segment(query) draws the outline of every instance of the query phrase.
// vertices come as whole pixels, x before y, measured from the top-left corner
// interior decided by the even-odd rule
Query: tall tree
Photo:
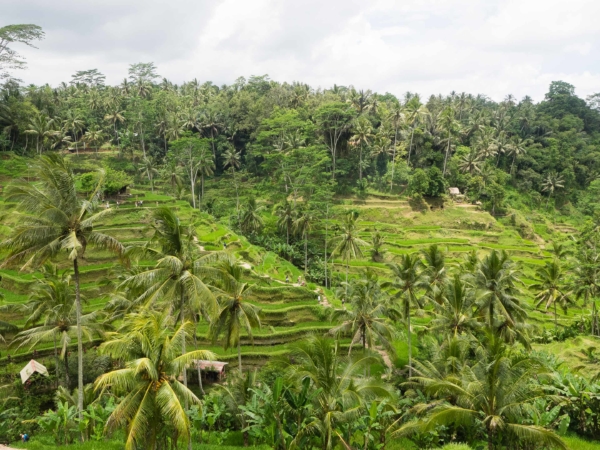
[[[223,269],[223,275],[217,294],[221,308],[217,316],[211,323],[209,333],[214,342],[223,334],[223,345],[225,349],[237,346],[239,372],[242,373],[241,345],[241,329],[245,330],[249,338],[252,339],[252,328],[260,328],[261,324],[259,315],[261,309],[246,301],[254,286],[243,281],[243,269],[236,261],[224,261],[222,265]]]
[[[571,294],[567,289],[568,283],[565,277],[565,271],[561,262],[558,258],[554,258],[551,262],[546,262],[544,266],[537,269],[536,274],[536,283],[531,285],[531,289],[538,291],[536,298],[536,308],[543,304],[546,310],[553,305],[554,317],[555,332],[557,329],[557,304],[559,304],[565,313],[570,303],[572,303]]]
[[[125,361],[125,368],[115,370],[101,375],[95,382],[95,390],[109,389],[121,400],[108,419],[106,426],[107,430],[124,429],[126,438],[125,449],[132,450],[142,448],[155,449],[159,441],[166,440],[167,436],[175,442],[182,440],[186,443],[191,442],[190,424],[185,405],[195,404],[200,405],[200,401],[192,391],[180,383],[179,377],[186,367],[196,360],[211,360],[216,358],[211,351],[197,350],[181,354],[182,344],[193,330],[193,324],[188,321],[180,323],[175,329],[173,318],[166,312],[144,311],[140,313],[128,316],[120,333],[112,339],[102,344],[99,350],[115,359]]]
[[[350,212],[345,217],[341,227],[340,234],[333,239],[334,248],[332,253],[340,256],[346,263],[346,296],[347,294],[347,290],[349,263],[351,259],[361,258],[363,256],[362,249],[368,245],[365,241],[361,239],[357,224],[358,218],[358,213],[354,212]]]
[[[411,309],[416,306],[419,310],[423,308],[423,302],[418,296],[418,292],[422,289],[427,287],[427,281],[424,273],[422,269],[422,262],[417,255],[406,254],[401,257],[401,263],[389,263],[388,266],[392,271],[393,281],[384,285],[393,289],[395,297],[401,302],[401,308],[406,324],[407,331],[409,376],[412,376],[412,336]]]
[[[79,261],[84,255],[88,245],[109,250],[121,256],[124,247],[114,238],[94,230],[94,224],[111,212],[110,208],[99,212],[95,210],[104,179],[103,172],[98,178],[98,182],[87,199],[79,198],[76,186],[76,177],[69,163],[59,154],[52,154],[41,157],[37,162],[34,169],[39,183],[31,184],[21,183],[7,187],[6,200],[18,202],[21,217],[10,238],[1,245],[9,251],[3,266],[24,262],[22,270],[32,266],[37,266],[52,258],[65,253],[73,265],[75,288],[76,322],[77,326],[78,354],[78,413],[81,420],[83,412],[83,358],[82,313],[80,289]]]
[[[25,60],[11,46],[15,43],[20,43],[35,48],[33,41],[44,39],[44,33],[41,27],[31,24],[16,24],[4,26],[0,30],[0,79],[8,77],[7,70],[18,69],[24,69],[26,66]]]
[[[332,161],[332,179],[335,180],[336,166],[336,159],[338,152],[340,141],[351,125],[354,114],[350,108],[343,103],[336,102],[324,105],[317,109],[316,114],[317,122],[325,143],[331,153]]]

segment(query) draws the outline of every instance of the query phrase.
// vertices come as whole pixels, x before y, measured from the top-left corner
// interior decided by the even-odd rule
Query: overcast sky
[[[107,75],[107,82],[117,84],[125,77],[129,63],[154,61],[161,75],[177,83],[195,78],[202,82],[210,80],[217,84],[230,83],[240,76],[268,74],[273,80],[306,82],[315,87],[330,87],[333,83],[401,95],[408,90],[426,95],[455,91],[485,94],[498,101],[510,93],[521,99],[525,94],[541,101],[551,80],[564,80],[575,85],[577,94],[583,97],[600,91],[600,60],[598,53],[600,42],[600,0],[594,0],[185,0],[2,0],[0,26],[17,23],[32,23],[42,26],[47,36],[36,49],[18,48],[28,61],[29,69],[14,74],[27,83],[49,83],[53,85],[69,80],[74,71],[95,68]]]

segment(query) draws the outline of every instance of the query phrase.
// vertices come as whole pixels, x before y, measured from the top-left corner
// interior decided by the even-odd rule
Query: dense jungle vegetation
[[[581,100],[570,83],[554,81],[542,102],[508,96],[501,102],[464,93],[434,96],[380,94],[344,85],[323,89],[256,76],[221,86],[195,80],[178,85],[160,77],[153,63],[135,63],[121,84],[109,86],[99,69],[80,71],[59,86],[26,86],[6,75],[0,87],[0,440],[22,448],[142,449],[211,448],[336,449],[600,449],[599,327],[596,303],[600,295],[600,94]],[[39,28],[0,28],[0,63],[20,64],[14,53],[4,53],[7,43],[39,39]],[[200,370],[197,360],[226,361],[226,378],[216,382]],[[49,370],[22,382],[18,372],[33,358]],[[31,442],[17,443],[22,432],[31,436]]]

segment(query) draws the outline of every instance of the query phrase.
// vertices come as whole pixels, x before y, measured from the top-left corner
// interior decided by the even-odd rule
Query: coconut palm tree
[[[292,227],[294,233],[303,237],[304,241],[304,276],[306,277],[307,272],[308,268],[307,251],[308,235],[312,229],[314,225],[316,219],[313,213],[307,208],[298,212],[298,214],[293,222]]]
[[[332,253],[340,256],[346,263],[346,285],[347,287],[348,280],[349,260],[354,259],[363,257],[362,248],[367,246],[368,244],[358,236],[360,236],[357,224],[358,218],[358,212],[349,212],[345,217],[341,227],[340,234],[333,239],[332,242],[335,246]]]
[[[152,214],[154,233],[148,243],[142,247],[132,247],[127,250],[130,257],[138,257],[146,255],[157,261],[154,267],[128,276],[119,286],[136,292],[137,297],[133,300],[134,304],[150,306],[161,305],[172,314],[176,315],[178,324],[184,322],[186,317],[202,315],[208,319],[214,317],[218,310],[216,299],[211,291],[209,282],[218,277],[220,272],[210,265],[228,256],[220,252],[205,253],[201,251],[193,228],[184,226],[172,210],[167,207],[161,207],[154,210]],[[183,384],[187,386],[187,373],[184,368],[183,375]],[[186,343],[183,339],[181,351],[183,355],[186,351]]]
[[[64,129],[73,133],[73,141],[75,142],[77,155],[78,153],[78,138],[77,134],[84,129],[85,123],[81,117],[77,113],[77,111],[69,109],[66,112],[65,118],[62,121]]]
[[[426,413],[426,417],[421,423],[422,427],[415,427],[414,423],[402,427],[395,432],[396,437],[416,429],[431,429],[437,425],[467,427],[476,429],[481,427],[487,435],[488,449],[503,448],[510,448],[519,443],[525,443],[541,445],[545,448],[567,449],[561,438],[552,431],[539,426],[522,424],[522,419],[526,417],[528,406],[532,401],[545,395],[543,388],[538,380],[547,370],[538,360],[518,352],[513,353],[493,332],[489,332],[486,343],[478,347],[472,364],[463,366],[460,372],[445,376],[434,371],[422,370],[423,365],[416,368],[416,375],[412,379],[412,384],[435,399],[429,404],[416,405],[415,411]]]
[[[417,255],[406,254],[401,257],[401,263],[389,263],[388,266],[392,271],[393,281],[383,285],[392,289],[393,296],[401,302],[401,307],[407,330],[409,376],[412,376],[412,338],[411,309],[416,306],[419,310],[423,308],[423,301],[418,296],[418,292],[422,289],[428,287],[426,276],[422,269],[423,264]]]
[[[510,173],[514,175],[514,169],[516,160],[527,152],[527,148],[528,140],[524,140],[518,136],[513,136],[513,137],[509,145],[507,153],[512,156],[512,160],[510,169]]]
[[[290,234],[296,214],[294,207],[294,205],[286,200],[282,203],[276,204],[274,213],[278,218],[277,225],[280,230],[285,230],[286,236],[286,245],[290,246],[289,245],[289,238]]]
[[[312,336],[292,346],[286,366],[289,377],[300,385],[304,379],[309,379],[313,389],[316,393],[313,400],[313,413],[308,422],[304,425],[290,444],[292,448],[308,436],[317,436],[323,450],[333,450],[337,440],[344,441],[337,430],[340,425],[357,419],[361,408],[369,398],[388,398],[393,397],[388,387],[380,381],[360,378],[364,368],[378,361],[375,357],[363,355],[359,357],[344,356],[339,346],[331,340],[321,337]]]
[[[213,154],[213,158],[216,160],[217,156],[216,155],[215,138],[218,134],[220,128],[224,126],[224,125],[219,114],[213,111],[206,111],[202,116],[200,120],[201,124],[201,127],[209,132],[210,136]]]
[[[44,149],[44,143],[49,139],[55,135],[56,131],[54,128],[54,120],[43,114],[39,114],[34,116],[29,125],[29,129],[24,132],[27,134],[36,136],[36,149],[38,154],[41,154]]]
[[[372,126],[370,122],[367,118],[361,116],[354,122],[354,133],[350,140],[349,139],[349,144],[359,149],[359,180],[362,180],[362,169],[363,165],[362,156],[364,146],[368,146],[370,141],[374,136],[372,132]]]
[[[392,172],[391,177],[392,179],[390,187],[390,193],[393,189],[393,183],[395,163],[397,143],[398,137],[398,131],[400,126],[405,120],[405,115],[402,107],[398,104],[393,106],[390,111],[387,118],[390,120],[393,125],[394,129],[393,154],[392,155]]]
[[[438,121],[438,124],[442,132],[446,133],[446,148],[444,160],[443,172],[443,176],[445,176],[446,172],[447,163],[453,138],[460,133],[461,125],[459,121],[455,117],[455,112],[452,107],[448,107],[443,110]]]
[[[474,290],[467,284],[459,274],[455,274],[452,278],[445,283],[442,289],[441,294],[434,299],[433,303],[435,310],[435,317],[431,323],[430,330],[435,334],[440,333],[444,334],[450,332],[455,336],[470,332],[476,331],[479,327],[479,323],[474,313],[476,309],[476,298]]]
[[[424,274],[427,280],[429,286],[429,290],[432,294],[432,298],[435,298],[441,291],[442,287],[445,283],[447,278],[447,272],[445,264],[445,256],[443,252],[436,244],[432,244],[428,248],[421,251],[423,256],[424,270]]]
[[[64,271],[61,275],[55,266],[47,263],[44,267],[43,272],[44,277],[36,282],[32,288],[29,299],[25,304],[19,305],[18,311],[27,317],[24,330],[15,336],[14,343],[32,348],[42,342],[53,342],[57,375],[58,379],[58,363],[59,357],[57,344],[61,347],[60,356],[64,363],[65,377],[65,385],[68,389],[70,385],[68,358],[68,348],[73,337],[77,336],[78,329],[77,324],[75,289],[68,271]],[[100,310],[81,315],[81,332],[87,341],[91,341],[95,336],[103,338],[106,327],[102,322]]]
[[[96,147],[96,153],[98,153],[98,146],[104,141],[106,137],[102,130],[96,125],[91,125],[85,133],[83,137],[84,143],[88,144],[91,147]]]
[[[371,235],[371,257],[372,261],[377,262],[382,262],[384,255],[383,247],[386,243],[385,237],[378,231],[377,231]]]
[[[213,155],[208,150],[203,147],[200,152],[197,158],[198,171],[199,171],[201,179],[201,198],[204,199],[204,191],[205,177],[212,176],[216,167],[215,166],[215,160]]]
[[[120,140],[118,135],[117,126],[118,123],[123,123],[125,120],[125,116],[124,118],[125,111],[121,111],[120,112],[118,108],[105,115],[104,120],[112,124],[115,135],[115,138],[120,150]]]
[[[561,175],[554,172],[550,172],[542,184],[542,191],[548,192],[548,198],[547,202],[546,209],[548,208],[549,201],[552,196],[555,192],[555,191],[559,189],[564,188],[564,179]]]
[[[260,309],[246,300],[251,294],[254,286],[242,281],[243,269],[236,261],[223,261],[221,266],[223,270],[223,277],[218,285],[219,289],[216,294],[220,305],[220,311],[210,325],[209,334],[214,342],[223,335],[223,345],[226,350],[232,347],[237,347],[239,372],[242,373],[241,347],[241,332],[242,327],[252,341],[252,328],[260,328],[261,324],[259,316]]]
[[[409,144],[407,162],[410,166],[410,159],[412,148],[414,133],[419,124],[423,121],[431,114],[425,105],[421,104],[420,100],[418,96],[414,96],[405,104],[405,119],[407,124],[411,131],[410,143]]]
[[[154,193],[154,177],[159,174],[157,167],[157,163],[155,159],[151,157],[147,158],[144,158],[138,168],[138,171],[146,175],[151,185],[151,192]]]
[[[518,293],[517,285],[520,281],[520,270],[505,251],[499,252],[494,250],[480,261],[474,274],[474,284],[480,291],[478,302],[480,311],[488,316],[488,328],[493,329],[500,326],[496,324],[496,319],[500,318],[508,323],[513,328],[517,322],[524,322],[527,316],[526,311],[517,295]]]
[[[458,169],[463,173],[467,172],[472,175],[474,172],[477,173],[481,172],[481,167],[483,160],[480,153],[475,149],[471,149],[469,152],[461,156],[458,162]]]
[[[348,297],[351,308],[337,309],[332,312],[332,319],[334,323],[341,322],[341,324],[331,329],[330,333],[334,335],[347,334],[352,334],[352,341],[349,348],[349,356],[354,344],[360,342],[365,353],[367,349],[372,349],[377,341],[386,351],[393,352],[392,340],[394,333],[392,322],[402,317],[401,313],[396,309],[394,304],[389,302],[381,288],[377,275],[370,270],[366,270],[361,280],[351,282],[348,291]]]
[[[260,214],[265,208],[263,205],[259,206],[257,203],[255,198],[249,198],[247,202],[246,206],[242,214],[240,226],[243,232],[253,234],[257,233],[261,228],[263,226],[264,222]]]
[[[21,211],[19,221],[12,234],[2,245],[9,252],[2,266],[23,263],[22,270],[37,266],[54,257],[65,253],[73,264],[78,348],[78,387],[80,394],[78,405],[79,416],[82,417],[83,403],[83,337],[79,269],[79,262],[88,246],[106,249],[121,256],[124,247],[114,238],[94,230],[94,224],[112,212],[108,209],[97,212],[95,209],[104,179],[101,171],[96,186],[87,199],[79,198],[76,186],[76,177],[69,163],[59,154],[51,154],[42,157],[37,161],[34,170],[39,183],[31,184],[22,183],[9,186],[6,193],[6,200],[19,202],[17,211]]]
[[[536,274],[536,283],[530,286],[533,290],[538,291],[536,298],[536,308],[543,304],[546,310],[552,305],[554,309],[554,316],[555,332],[557,329],[557,305],[558,303],[566,314],[569,304],[572,304],[571,292],[567,291],[567,284],[565,271],[563,266],[559,259],[555,257],[552,261],[547,261],[544,266],[537,269]]]
[[[235,178],[235,170],[241,168],[241,153],[237,151],[233,147],[229,147],[223,154],[223,167],[225,170],[229,165],[236,190],[236,209],[238,216],[239,221],[239,197],[238,186],[237,182]]]
[[[174,328],[174,319],[167,311],[161,312],[144,310],[140,313],[128,316],[120,333],[100,346],[100,351],[116,359],[125,361],[125,367],[101,375],[95,382],[95,390],[109,390],[121,399],[107,421],[106,428],[110,431],[124,428],[126,435],[125,449],[129,450],[166,448],[167,440],[190,442],[190,424],[185,405],[200,404],[200,399],[178,380],[187,365],[198,359],[209,360],[214,359],[214,353],[204,350],[197,350],[181,354],[181,348],[187,337],[193,330],[193,324],[187,320]]]

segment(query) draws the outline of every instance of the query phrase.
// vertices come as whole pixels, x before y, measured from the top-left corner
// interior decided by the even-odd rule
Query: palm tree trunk
[[[75,285],[76,301],[76,313],[78,356],[78,402],[77,407],[79,420],[81,421],[83,417],[83,356],[82,335],[81,318],[82,312],[80,292],[80,285],[78,263],[77,257],[73,261]],[[83,434],[82,439],[83,441]]]
[[[555,333],[557,330],[557,313],[556,298],[554,302],[554,317]]]
[[[325,288],[329,287],[328,286],[328,281],[327,270],[328,266],[327,257],[327,249],[328,229],[328,203],[326,206],[326,220],[325,225],[326,229],[325,236],[324,257],[325,271]]]
[[[59,362],[57,350],[56,341],[56,335],[53,335],[53,344],[55,361],[56,367],[55,366],[56,380],[56,387],[58,387],[59,373]]]
[[[238,355],[238,362],[239,372],[241,376],[243,372],[242,369],[241,349],[241,339],[239,335],[238,337],[237,349]]]
[[[64,353],[64,357],[65,375],[65,387],[68,389],[70,389],[69,384],[70,386],[70,380],[68,368],[68,346],[67,346]]]
[[[394,170],[395,168],[395,158],[397,142],[397,136],[398,126],[396,122],[394,140],[394,144],[392,160],[392,171],[391,176],[390,193],[392,193],[393,189]]]
[[[305,253],[304,264],[305,265],[304,270],[304,277],[306,280],[307,270],[307,233],[305,230],[304,237],[304,249]]]
[[[195,210],[196,205],[194,187],[194,183],[193,170],[190,166],[190,173],[191,191],[193,207]]]
[[[410,308],[410,304],[409,302],[407,313],[407,326],[408,346],[408,350],[409,372],[409,378],[412,377],[412,345],[411,324]]]
[[[411,132],[411,138],[409,146],[408,156],[407,160],[407,164],[410,165],[410,160],[412,145],[414,133],[414,126]]]
[[[450,133],[448,133],[448,143],[447,147],[444,161],[443,176],[445,176],[446,172],[447,161],[449,153],[450,147]]]
[[[213,156],[216,163],[216,151],[214,143],[213,131],[212,126],[210,130],[211,132],[211,141],[213,153]]]
[[[359,180],[362,181],[362,145],[361,143],[359,150]]]

